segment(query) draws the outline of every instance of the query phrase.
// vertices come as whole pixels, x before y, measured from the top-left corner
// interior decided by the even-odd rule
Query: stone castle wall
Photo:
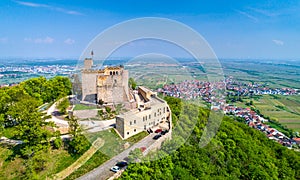
[[[82,100],[87,101],[88,101],[88,96],[92,96],[96,97],[97,92],[96,89],[97,81],[96,83],[97,77],[98,72],[84,72],[83,70],[82,75]]]
[[[98,75],[97,80],[97,96],[98,102],[101,98],[104,102],[109,102],[120,103],[129,101],[127,96],[126,91],[128,92],[128,79],[126,75],[127,73],[128,75],[127,71],[123,70],[124,71],[118,71],[118,74],[114,73],[114,75]]]

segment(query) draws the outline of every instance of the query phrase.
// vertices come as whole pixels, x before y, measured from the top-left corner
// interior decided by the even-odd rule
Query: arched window
[[[116,75],[118,75],[118,71],[116,71]]]
[[[113,75],[115,75],[115,71],[113,71]]]
[[[112,75],[112,72],[110,70],[110,75]]]

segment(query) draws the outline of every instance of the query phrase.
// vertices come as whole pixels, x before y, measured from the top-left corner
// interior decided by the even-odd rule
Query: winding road
[[[114,172],[110,171],[110,168],[114,166],[117,162],[124,160],[129,155],[130,151],[135,149],[138,148],[145,147],[149,147],[156,141],[152,139],[156,134],[154,133],[149,135],[140,141],[129,148],[125,150],[119,154],[110,159],[100,166],[91,171],[84,175],[78,178],[78,180],[105,180],[109,178],[114,175]]]

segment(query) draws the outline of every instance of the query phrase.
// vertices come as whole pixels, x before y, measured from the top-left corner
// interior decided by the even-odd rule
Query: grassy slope
[[[13,153],[12,150],[8,149],[4,147],[0,147],[0,179],[19,179],[25,169],[24,162],[25,161],[21,158],[17,157],[11,160],[9,160],[9,156]],[[60,172],[62,170],[67,167],[75,161],[76,159],[75,157],[71,157],[67,151],[65,150],[59,149],[61,150],[55,150],[51,151],[46,155],[48,158],[47,168],[43,171],[39,173],[40,180],[41,179],[45,179],[53,174]]]

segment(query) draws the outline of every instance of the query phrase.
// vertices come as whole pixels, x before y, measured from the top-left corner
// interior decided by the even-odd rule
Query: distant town
[[[32,65],[34,66],[28,65],[11,65],[9,66],[0,66],[0,87],[4,87],[13,86],[26,79],[28,79],[34,77],[44,76],[48,78],[53,77],[58,75],[67,76],[74,72],[75,66],[67,65]]]
[[[266,134],[267,137],[291,149],[296,144],[300,145],[300,138],[295,137],[295,138],[288,137],[283,133],[276,129],[269,126],[263,123],[270,121],[259,114],[253,109],[249,107],[245,108],[235,106],[231,104],[243,96],[247,96],[264,95],[268,94],[273,95],[295,95],[300,94],[299,89],[285,88],[268,88],[266,84],[252,83],[246,84],[242,82],[237,81],[230,77],[225,80],[225,82],[217,82],[213,83],[200,81],[196,80],[187,80],[177,84],[166,85],[162,88],[159,88],[158,91],[159,92],[169,96],[175,97],[187,100],[191,100],[200,98],[206,102],[211,104],[211,109],[216,110],[220,110],[224,112],[224,114],[230,115],[234,115],[236,117],[242,118],[247,125],[251,127],[261,131]],[[226,85],[226,99],[219,94],[215,92],[215,89],[221,89]]]

